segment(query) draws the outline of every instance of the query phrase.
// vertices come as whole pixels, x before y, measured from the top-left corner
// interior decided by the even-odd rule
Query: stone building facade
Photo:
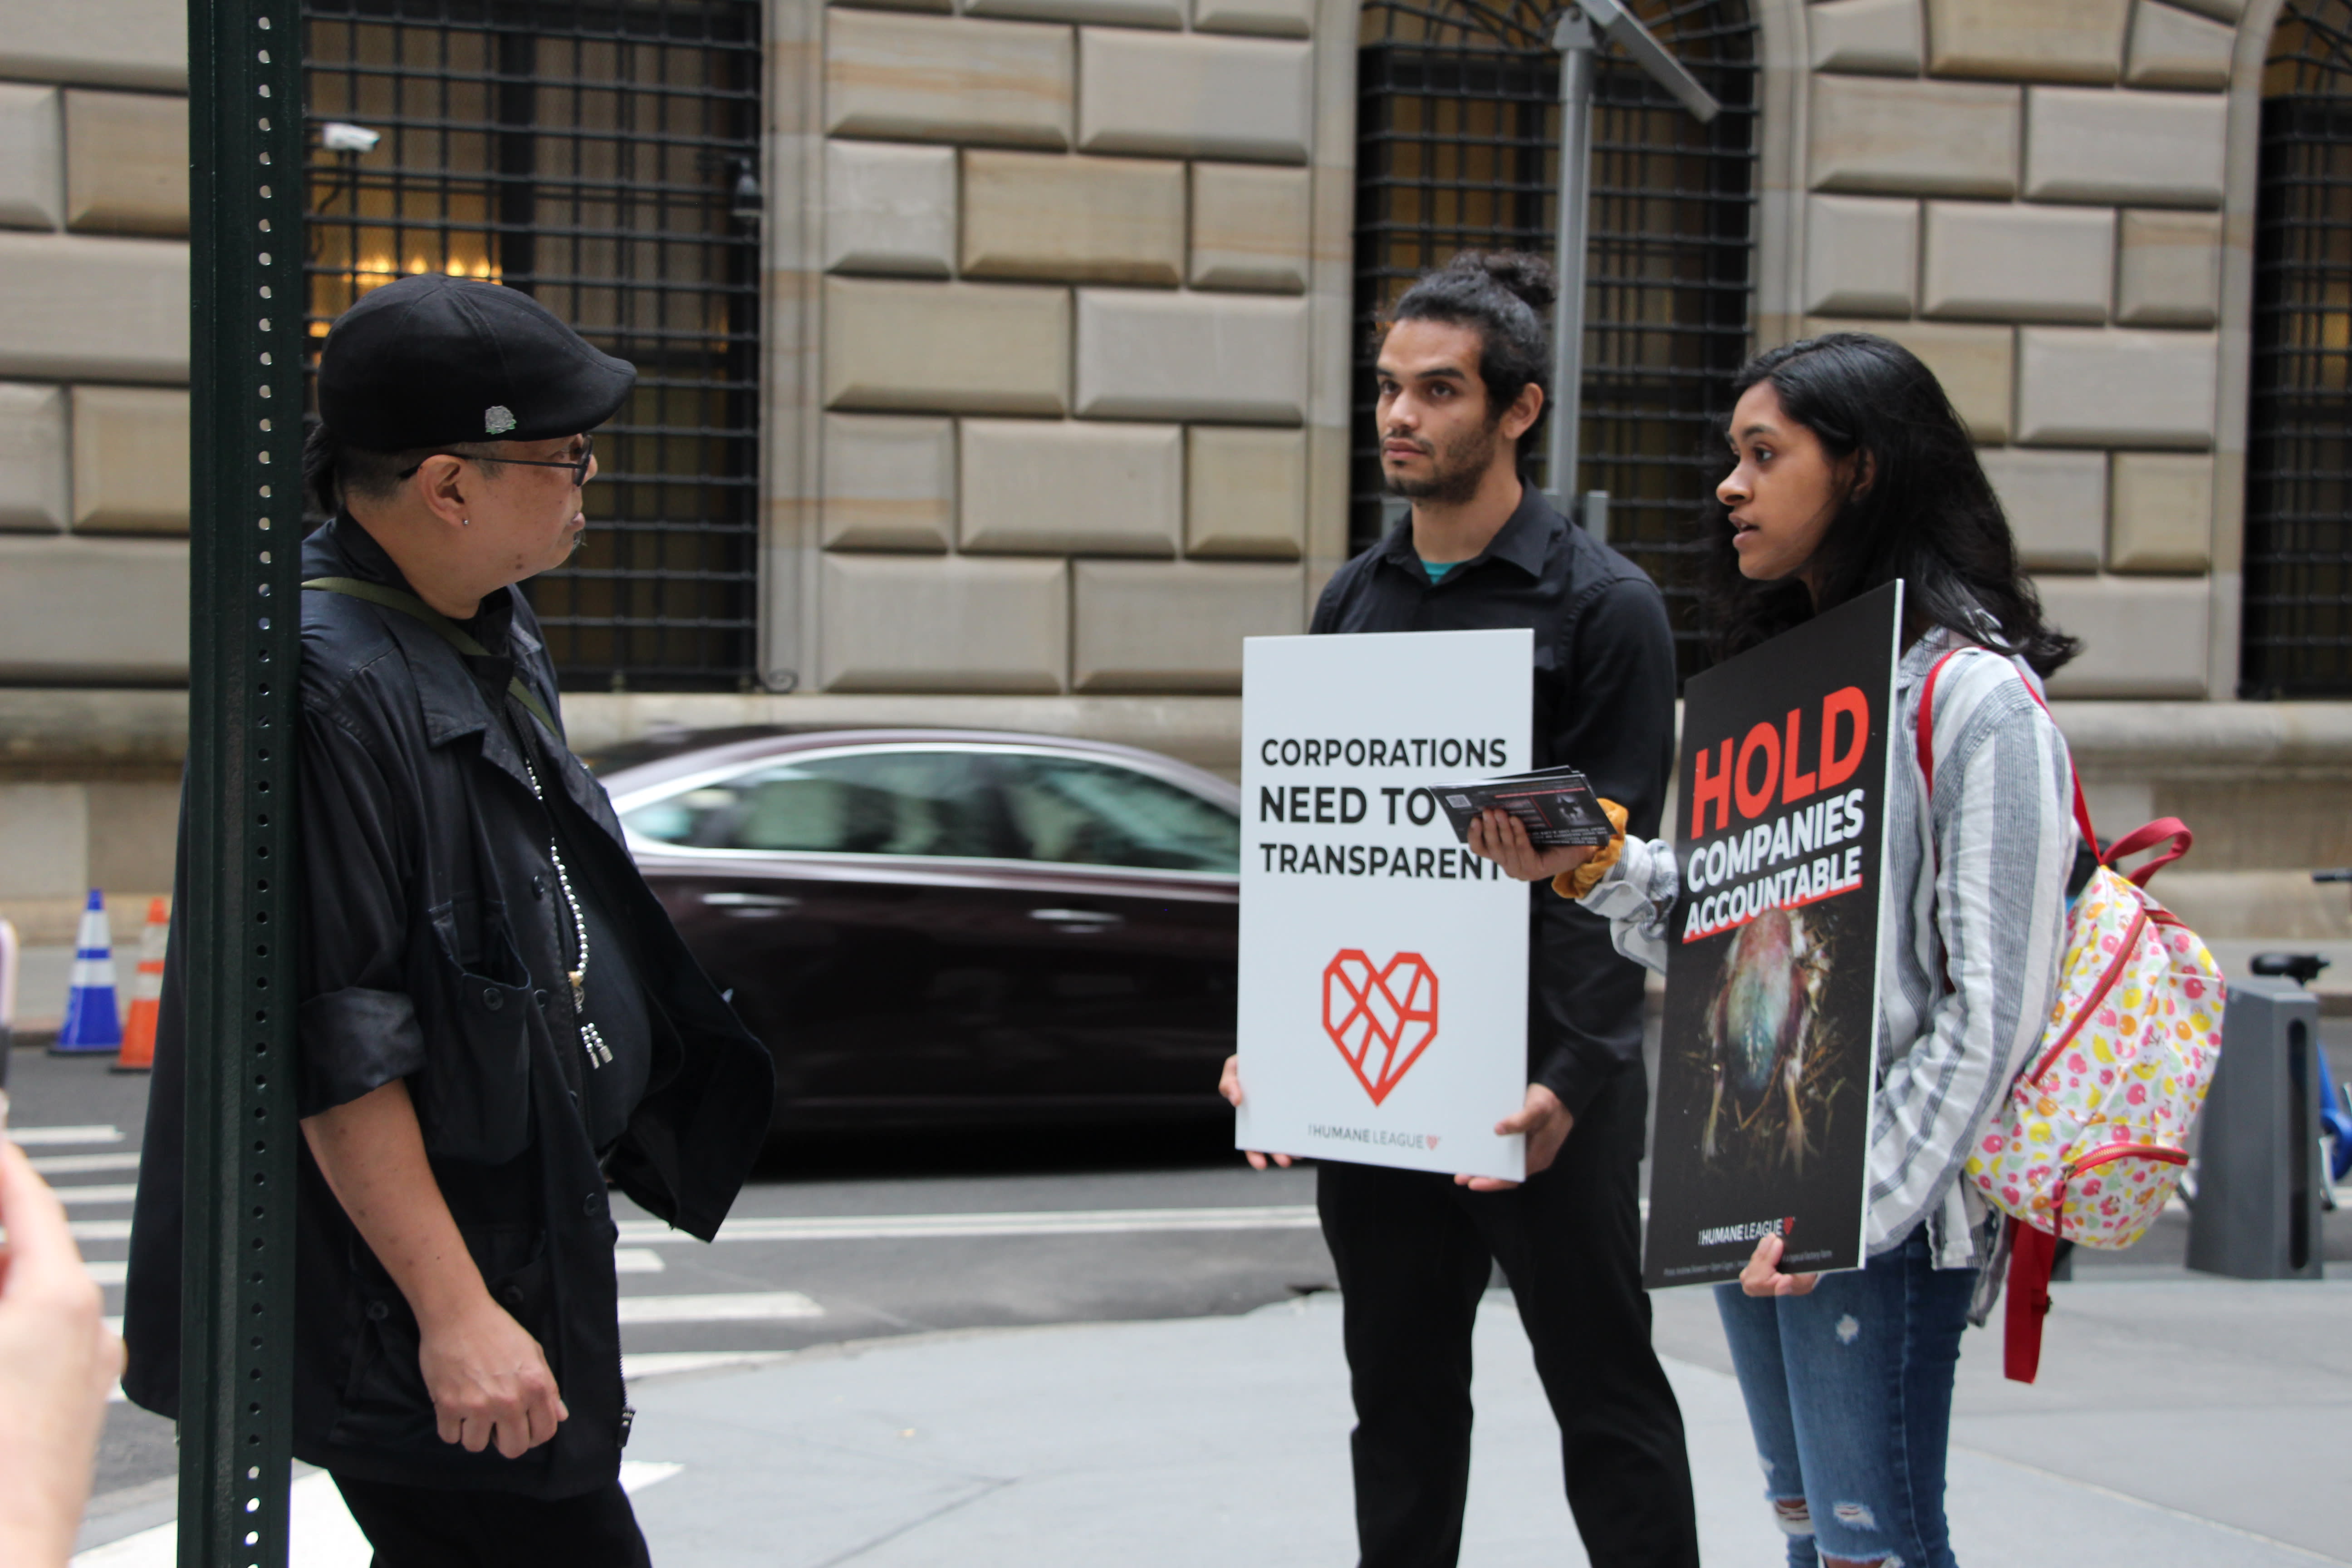
[[[1348,130],[1329,111],[1331,48],[1299,0],[986,0],[962,11],[810,10],[800,21],[823,36],[773,100],[815,111],[777,147],[770,180],[786,218],[775,243],[801,253],[777,315],[795,314],[814,354],[776,331],[772,424],[773,539],[800,535],[791,562],[772,561],[768,601],[798,591],[769,637],[770,659],[822,691],[1228,692],[1237,689],[1242,637],[1304,628],[1310,555],[1332,556],[1331,538],[1310,540],[1310,518],[1335,518],[1333,483],[1344,482],[1345,385],[1318,370],[1347,363],[1344,213],[1317,239],[1318,173]]]
[[[670,725],[887,720],[1001,724],[1128,739],[1232,768],[1242,637],[1297,630],[1349,544],[1349,425],[1356,341],[1359,0],[765,0],[756,651],[732,690],[583,690],[566,699],[590,742]],[[1846,325],[1897,338],[1937,369],[1977,437],[2053,616],[2089,646],[2054,689],[2096,802],[2118,824],[2177,810],[2200,829],[2197,858],[2166,879],[2190,915],[2226,937],[2352,943],[2352,920],[2305,872],[2352,860],[2352,701],[2238,700],[2264,65],[2287,0],[1756,0],[1754,343]],[[139,892],[162,885],[184,721],[187,324],[184,24],[175,0],[0,1],[0,910],[46,935],[87,885]]]
[[[173,818],[186,719],[189,335],[184,24],[179,10],[159,5],[58,6],[12,2],[0,10],[0,910],[32,943],[70,942],[70,909],[91,885],[139,893],[169,889]],[[47,1011],[55,1003],[27,996],[28,1011]]]
[[[2243,480],[2243,382],[2222,372],[2224,337],[2244,334],[2244,224],[2231,255],[2224,210],[2235,5],[2205,0],[2206,15],[2152,0],[2053,5],[1830,0],[1811,8],[1801,305],[1805,327],[1861,326],[1905,342],[1937,370],[1975,435],[2053,614],[2087,645],[2057,689],[2065,695],[2203,698],[2236,689],[2235,525]]]

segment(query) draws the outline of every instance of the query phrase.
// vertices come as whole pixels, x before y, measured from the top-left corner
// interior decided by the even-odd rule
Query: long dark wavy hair
[[[1906,642],[1937,625],[2004,653],[2019,654],[2045,679],[2080,652],[2080,643],[2044,623],[2038,595],[2021,571],[2011,531],[1959,418],[1934,374],[1908,350],[1874,333],[1838,332],[1790,342],[1756,356],[1735,377],[1734,400],[1761,382],[1772,384],[1786,416],[1811,431],[1832,461],[1865,453],[1870,479],[1843,496],[1815,557],[1818,605],[1801,582],[1755,582],[1740,574],[1727,509],[1709,492],[1702,524],[1701,604],[1717,657],[1735,655],[1864,592],[1899,579],[1906,584]]]

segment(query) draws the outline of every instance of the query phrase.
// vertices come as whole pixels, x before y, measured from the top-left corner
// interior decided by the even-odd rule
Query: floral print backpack
[[[2055,1243],[2061,1239],[2098,1249],[2124,1249],[2137,1241],[2174,1194],[2189,1158],[2188,1144],[2222,1048],[2223,973],[2201,940],[2144,889],[2153,873],[2189,851],[2193,835],[2177,817],[2152,822],[2101,850],[2077,777],[2074,803],[2076,827],[2099,863],[2070,902],[2058,993],[2042,1040],[1972,1149],[1964,1174],[1988,1204],[2011,1217],[2004,1368],[2010,1379],[2031,1383],[2036,1374]],[[1948,653],[1930,670],[1921,700],[1917,747],[1922,774],[1932,784],[1931,721],[1937,676],[1961,647]],[[2125,858],[2169,843],[2168,851],[2126,876],[2113,868]]]

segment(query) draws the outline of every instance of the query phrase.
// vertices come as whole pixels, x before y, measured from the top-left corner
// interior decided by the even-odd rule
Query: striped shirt
[[[1958,639],[1937,627],[1908,649],[1898,663],[1896,743],[1882,886],[1878,1095],[1868,1142],[1865,1242],[1872,1256],[1894,1249],[1923,1221],[1931,1222],[1938,1267],[1969,1267],[1975,1259],[1974,1233],[1985,1211],[1959,1175],[1970,1149],[2035,1046],[2054,999],[2065,938],[2066,886],[2076,847],[2068,747],[2036,697],[2040,682],[2022,663],[1974,648],[1951,660],[1936,684],[1933,813],[1920,810],[1927,790],[1916,756],[1919,698],[1930,668]],[[1619,951],[1663,973],[1680,882],[1671,844],[1628,838],[1623,858],[1583,901],[1610,919]]]

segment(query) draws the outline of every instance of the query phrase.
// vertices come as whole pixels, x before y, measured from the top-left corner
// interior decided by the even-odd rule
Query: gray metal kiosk
[[[2297,984],[2275,979],[2231,978],[2225,1011],[2221,1058],[2202,1113],[2188,1261],[2190,1268],[2244,1279],[2322,1279],[2321,1212],[2328,1174],[2322,1165],[2319,1141],[2319,1000]]]

